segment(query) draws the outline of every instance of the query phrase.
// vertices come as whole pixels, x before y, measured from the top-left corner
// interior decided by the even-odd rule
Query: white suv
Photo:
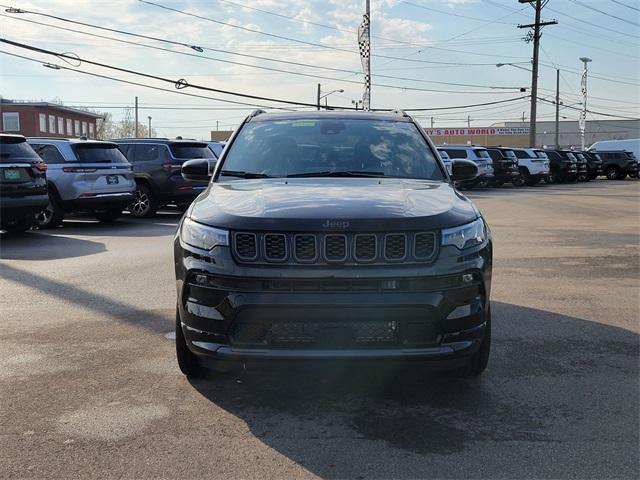
[[[550,171],[550,164],[546,153],[542,150],[530,148],[512,148],[518,159],[518,167],[521,174],[519,181],[521,185],[533,186],[549,175]]]
[[[460,186],[468,188],[476,186],[488,186],[494,177],[493,161],[490,156],[486,148],[476,145],[437,145],[438,152],[446,152],[451,160],[454,161],[457,159],[466,159],[472,161],[477,165],[478,171],[478,177],[472,181],[466,182],[462,182]]]

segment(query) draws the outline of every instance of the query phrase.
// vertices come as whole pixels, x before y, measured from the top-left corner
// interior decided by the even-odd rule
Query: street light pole
[[[586,125],[587,103],[587,83],[588,67],[588,63],[592,61],[589,57],[582,57],[579,59],[583,62],[584,66],[581,83],[581,87],[583,96],[583,109],[580,116],[579,123],[580,132],[581,138],[581,149],[584,150],[585,148],[585,135]]]
[[[319,82],[317,85],[317,109],[319,112],[320,108],[321,90],[321,85]]]
[[[555,149],[561,148],[559,146],[559,111],[560,97],[559,93],[560,83],[560,70],[556,68],[556,94],[555,125]]]
[[[148,116],[148,138],[151,138],[152,134],[151,133],[151,123],[152,117],[150,116]]]

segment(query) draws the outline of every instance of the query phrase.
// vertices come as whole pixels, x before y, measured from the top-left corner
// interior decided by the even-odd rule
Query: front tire
[[[53,192],[49,191],[49,204],[40,212],[36,216],[36,222],[39,228],[43,229],[54,228],[58,226],[62,223],[64,216],[64,212]]]
[[[199,364],[196,355],[190,351],[187,345],[182,328],[180,316],[178,308],[176,308],[175,336],[176,354],[178,365],[182,373],[187,377],[194,378],[202,375],[203,369]]]
[[[154,215],[158,207],[155,197],[148,186],[142,183],[138,183],[135,192],[135,200],[128,207],[129,212],[136,218],[148,218]]]
[[[606,178],[610,180],[614,180],[618,179],[619,171],[618,167],[613,166],[606,168],[605,174]]]

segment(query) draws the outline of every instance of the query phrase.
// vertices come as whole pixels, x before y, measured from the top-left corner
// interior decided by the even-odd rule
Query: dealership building
[[[424,128],[435,144],[461,144],[498,145],[516,147],[529,147],[529,124],[521,122],[505,122],[487,127],[474,127],[470,128],[452,127]],[[640,119],[636,120],[588,120],[586,124],[585,137],[585,144],[588,146],[598,141],[640,138]],[[577,121],[559,121],[559,139],[558,146],[555,145],[555,139],[556,125],[554,121],[545,121],[536,123],[536,147],[562,148],[579,147],[581,143],[580,133]]]
[[[96,138],[97,130],[97,120],[102,118],[102,115],[47,102],[24,102],[2,99],[0,103],[0,132],[20,134],[30,137],[79,137]]]

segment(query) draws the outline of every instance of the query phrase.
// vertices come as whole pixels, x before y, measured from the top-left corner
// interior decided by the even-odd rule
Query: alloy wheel
[[[136,189],[135,196],[135,201],[129,205],[128,209],[135,215],[140,216],[145,214],[148,210],[150,205],[150,201],[148,196],[145,192],[140,189]]]
[[[43,210],[38,213],[36,218],[38,226],[44,226],[48,225],[51,221],[53,217],[54,212],[53,211],[53,207],[50,202]]]

